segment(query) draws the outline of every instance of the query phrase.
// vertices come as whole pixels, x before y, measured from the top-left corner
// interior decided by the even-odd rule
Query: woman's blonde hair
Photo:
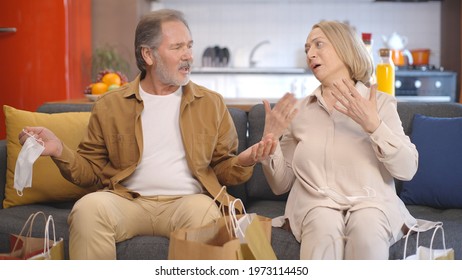
[[[312,29],[316,28],[320,28],[327,38],[332,44],[339,57],[347,67],[351,77],[355,82],[360,81],[368,85],[373,72],[373,63],[370,55],[363,42],[351,27],[347,24],[335,21],[322,21],[312,26]]]

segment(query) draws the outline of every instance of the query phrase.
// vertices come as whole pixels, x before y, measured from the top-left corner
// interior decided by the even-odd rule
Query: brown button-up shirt
[[[64,177],[75,184],[83,187],[87,187],[97,184],[122,196],[131,199],[138,197],[138,193],[132,192],[123,185],[123,181],[133,173],[140,162],[143,149],[141,114],[144,108],[139,92],[140,77],[116,90],[106,93],[95,102],[89,122],[87,135],[85,135],[76,152],[65,146],[61,157],[53,159],[60,169]],[[252,174],[253,167],[243,167],[238,164],[236,155],[238,144],[237,134],[234,124],[221,95],[190,82],[183,89],[183,94],[181,102],[179,125],[189,167],[194,177],[199,181],[212,197],[216,197],[223,185],[235,185],[240,184],[248,180]]]

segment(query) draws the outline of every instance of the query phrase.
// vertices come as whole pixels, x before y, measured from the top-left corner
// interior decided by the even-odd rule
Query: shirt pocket
[[[109,158],[114,167],[120,169],[126,168],[132,165],[137,163],[139,153],[137,144],[136,143],[135,136],[131,134],[112,134],[107,148],[108,148]]]
[[[216,145],[217,137],[216,135],[202,134],[194,134],[193,153],[193,159],[195,166],[203,168],[210,165]]]

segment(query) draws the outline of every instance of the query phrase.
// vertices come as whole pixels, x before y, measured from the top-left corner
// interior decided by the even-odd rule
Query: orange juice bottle
[[[380,56],[380,60],[377,64],[376,68],[377,90],[387,93],[394,96],[395,94],[395,67],[391,58],[391,51],[388,49],[380,49],[379,52]]]

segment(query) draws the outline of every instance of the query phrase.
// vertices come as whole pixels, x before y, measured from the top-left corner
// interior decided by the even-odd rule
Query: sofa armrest
[[[3,203],[5,191],[6,179],[7,158],[7,152],[6,145],[7,141],[4,139],[0,141],[0,209],[4,208],[3,207]]]

